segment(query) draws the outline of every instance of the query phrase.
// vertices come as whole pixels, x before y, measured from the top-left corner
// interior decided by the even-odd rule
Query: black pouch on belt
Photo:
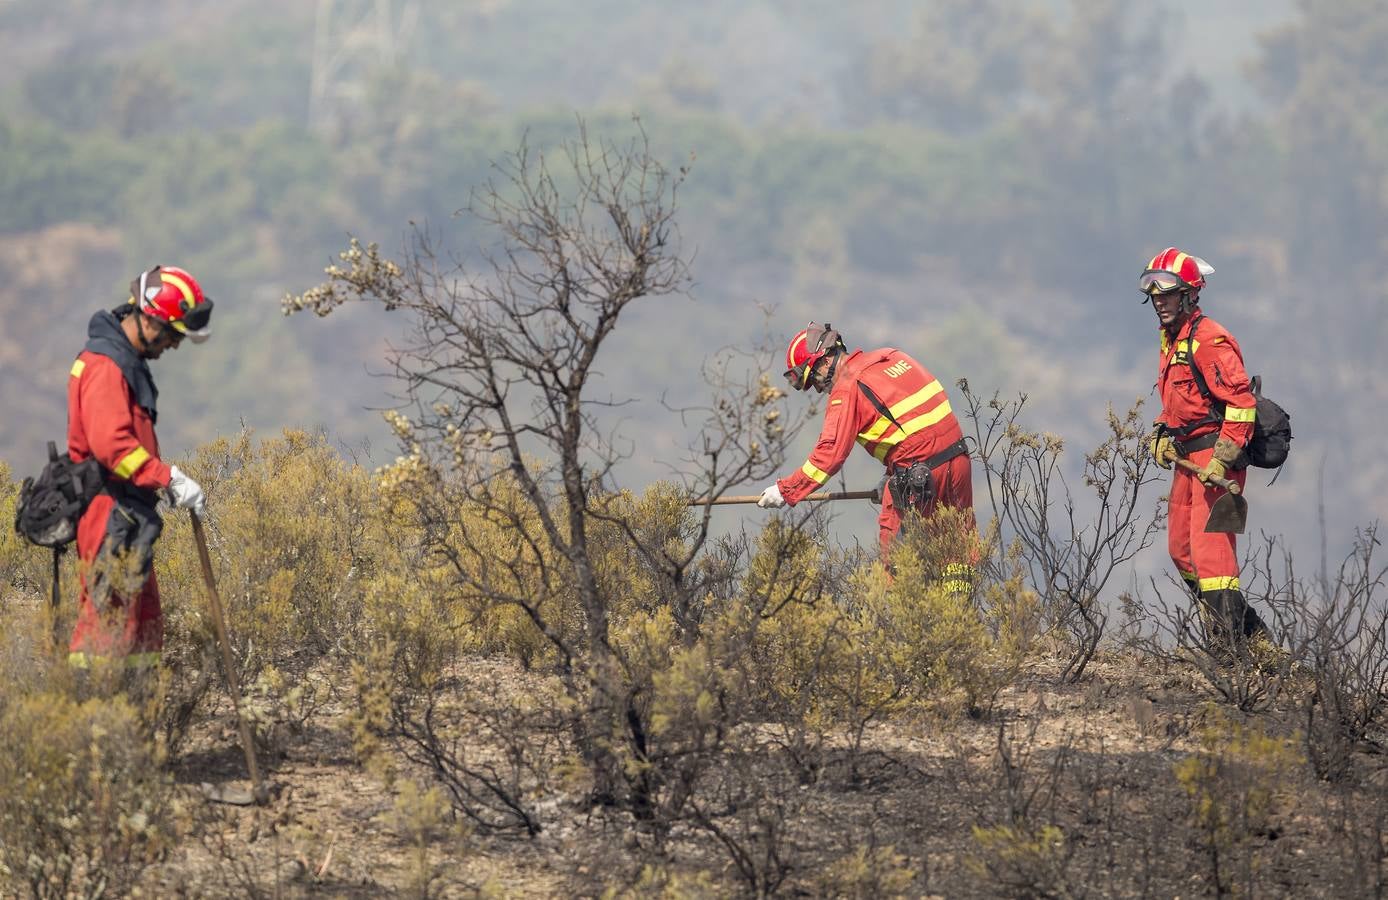
[[[134,491],[111,491],[116,501],[110,512],[105,537],[94,572],[93,597],[99,608],[104,608],[112,592],[125,598],[138,591],[152,569],[153,548],[162,531],[163,521],[157,510],[156,505]]]
[[[919,461],[906,468],[897,470],[889,480],[889,486],[894,504],[901,510],[913,510],[919,513],[923,513],[935,494],[935,487],[930,465],[925,461]]]

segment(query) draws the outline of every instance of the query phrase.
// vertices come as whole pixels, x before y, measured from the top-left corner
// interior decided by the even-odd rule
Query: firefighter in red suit
[[[1152,442],[1153,457],[1164,467],[1173,469],[1168,525],[1169,553],[1179,573],[1200,603],[1215,640],[1243,639],[1267,632],[1262,620],[1246,602],[1240,587],[1235,535],[1205,532],[1211,506],[1224,492],[1209,481],[1212,476],[1227,478],[1243,486],[1246,475],[1243,449],[1252,437],[1257,407],[1237,341],[1223,326],[1203,314],[1199,306],[1200,292],[1213,266],[1173,246],[1151,259],[1140,278],[1139,288],[1152,303],[1161,327],[1157,386],[1163,407]],[[1197,474],[1173,465],[1173,457],[1184,457],[1201,468]]]
[[[153,546],[163,525],[157,507],[159,491],[167,491],[173,503],[200,516],[204,509],[204,492],[194,480],[161,458],[155,430],[157,393],[147,364],[186,339],[199,343],[209,337],[212,302],[189,273],[174,267],[155,267],[132,282],[130,301],[114,310],[97,312],[88,323],[88,342],[71,367],[68,388],[68,453],[75,462],[94,457],[103,468],[105,488],[90,504],[79,522],[77,538],[81,584],[78,614],[69,647],[69,663],[84,669],[106,661],[137,669],[158,664],[162,648],[163,626],[159,593],[153,569]]]
[[[903,504],[906,512],[928,519],[940,505],[969,511],[968,522],[973,526],[971,464],[963,434],[941,383],[918,361],[893,347],[848,352],[839,334],[829,326],[811,325],[794,336],[787,349],[786,376],[792,387],[802,392],[810,388],[829,395],[824,424],[810,457],[797,471],[766,488],[757,504],[765,509],[793,505],[818,489],[842,467],[856,442],[887,468],[887,489],[882,491],[879,536],[883,558],[903,523]],[[912,485],[928,485],[924,490],[911,490]]]

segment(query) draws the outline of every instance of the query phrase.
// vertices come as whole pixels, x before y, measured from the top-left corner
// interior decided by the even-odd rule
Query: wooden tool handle
[[[1208,480],[1217,486],[1222,488],[1232,494],[1239,495],[1242,489],[1239,484],[1226,478],[1220,477],[1212,477]],[[1193,473],[1199,473],[1202,468],[1186,459],[1180,458],[1175,458],[1174,462],[1181,467]]]
[[[202,521],[196,513],[191,513],[192,527],[221,653],[228,690],[231,696],[249,772],[252,782],[253,795],[257,804],[264,805],[269,799],[262,781],[254,751],[254,746],[248,723],[241,711],[240,700],[240,690],[220,595],[216,585]]]
[[[831,492],[821,492],[808,495],[804,500],[820,502],[827,501],[869,499],[873,498],[876,492],[871,490],[861,491]],[[689,506],[745,504],[755,504],[761,499],[761,495],[722,496],[711,501],[703,498],[690,499],[685,503]]]

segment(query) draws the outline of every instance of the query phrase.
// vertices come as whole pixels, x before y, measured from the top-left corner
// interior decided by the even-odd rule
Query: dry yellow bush
[[[22,886],[38,897],[122,896],[139,881],[140,873],[163,856],[173,840],[174,799],[167,776],[161,770],[161,760],[136,710],[121,695],[79,702],[64,693],[50,691],[32,694],[6,706],[0,718],[0,862],[0,881],[16,892]]]

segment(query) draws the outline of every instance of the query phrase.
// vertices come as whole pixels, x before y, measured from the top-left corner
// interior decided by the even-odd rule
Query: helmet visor
[[[1139,281],[1139,290],[1147,296],[1179,290],[1193,287],[1174,273],[1164,270],[1148,270],[1141,275]]]

